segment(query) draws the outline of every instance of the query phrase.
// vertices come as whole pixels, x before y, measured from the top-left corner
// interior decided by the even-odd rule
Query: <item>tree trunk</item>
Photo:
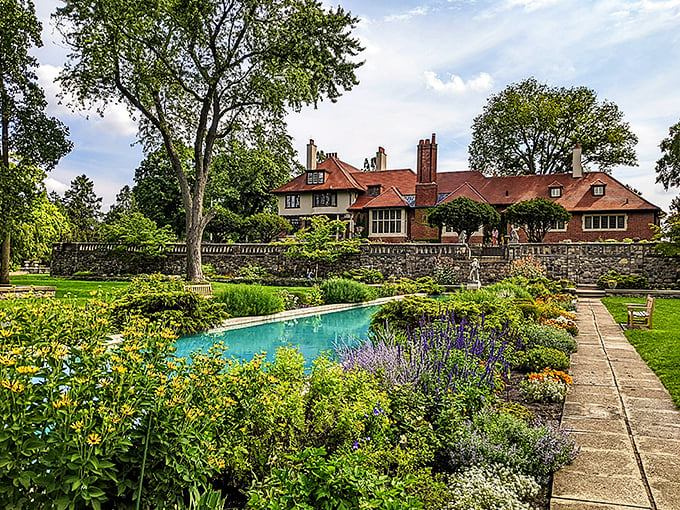
[[[186,279],[190,282],[200,282],[204,280],[202,269],[202,265],[201,244],[203,231],[200,219],[197,219],[193,222],[190,221],[190,213],[187,212],[186,254],[187,260],[187,264],[186,268],[187,272]]]
[[[2,240],[2,242],[0,245],[0,285],[10,285],[10,234],[11,233],[7,232]]]

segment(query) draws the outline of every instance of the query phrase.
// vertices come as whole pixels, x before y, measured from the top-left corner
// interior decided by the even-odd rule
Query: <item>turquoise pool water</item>
[[[275,322],[230,330],[218,333],[200,334],[181,338],[176,343],[178,357],[188,356],[193,351],[200,349],[206,350],[216,342],[223,341],[229,348],[224,356],[250,360],[256,352],[267,351],[267,360],[272,361],[278,347],[290,345],[298,348],[304,357],[307,367],[321,352],[332,351],[336,345],[357,343],[367,338],[371,315],[378,310],[380,306],[370,306],[353,309]]]

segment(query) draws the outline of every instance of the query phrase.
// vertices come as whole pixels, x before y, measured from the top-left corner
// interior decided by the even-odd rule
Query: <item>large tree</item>
[[[500,216],[496,210],[487,203],[475,201],[466,197],[459,197],[447,203],[438,205],[429,211],[427,216],[427,220],[430,225],[441,228],[445,226],[449,227],[454,231],[460,234],[464,229],[469,237],[482,226],[485,225],[489,227],[497,226],[500,221]]]
[[[36,59],[29,54],[30,48],[43,45],[40,38],[41,25],[36,18],[34,4],[29,0],[0,0],[0,188],[0,284],[9,284],[10,246],[12,232],[21,224],[30,218],[33,201],[39,196],[38,186],[44,175],[44,171],[53,168],[62,156],[69,152],[71,148],[66,127],[56,119],[45,115],[46,102],[43,92],[38,85],[34,70],[37,65]]]
[[[164,145],[179,183],[186,215],[187,275],[188,280],[202,280],[200,244],[204,229],[214,212],[203,207],[215,147],[222,140],[229,140],[237,131],[282,121],[288,107],[297,108],[327,98],[334,100],[357,83],[355,71],[360,64],[352,59],[362,48],[350,32],[358,20],[341,8],[326,10],[315,0],[169,0],[162,2],[122,2],[118,0],[70,0],[57,14],[62,32],[73,51],[62,75],[62,84],[84,102],[124,100],[139,120],[139,135],[148,148]],[[192,180],[182,165],[178,149],[183,145],[193,150]]]
[[[97,196],[94,190],[94,183],[83,173],[72,180],[69,189],[64,192],[63,205],[66,213],[73,227],[72,232],[74,241],[88,242],[95,241],[100,220],[102,215],[101,210],[101,206],[102,198]]]
[[[666,191],[671,186],[675,187],[680,186],[680,121],[669,128],[669,136],[660,142],[660,148],[663,156],[656,162],[656,183],[662,183]]]
[[[568,222],[572,215],[561,205],[548,199],[540,198],[527,200],[514,204],[507,208],[505,215],[507,220],[511,223],[523,227],[528,237],[529,242],[540,243],[551,228],[555,228],[556,222]]]
[[[551,87],[531,77],[519,83],[512,84],[488,99],[482,113],[474,119],[472,127],[472,141],[469,147],[469,160],[470,168],[486,174],[511,175],[563,173],[571,171],[572,163],[572,150],[577,142],[583,147],[582,158],[584,167],[595,167],[601,171],[609,171],[617,165],[638,165],[635,149],[638,139],[623,118],[623,114],[615,103],[606,100],[599,102],[594,90],[584,87]]]

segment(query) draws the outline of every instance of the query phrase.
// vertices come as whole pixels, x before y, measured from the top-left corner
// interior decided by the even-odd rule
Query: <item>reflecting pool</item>
[[[181,338],[176,343],[178,357],[188,357],[191,352],[200,349],[205,351],[215,343],[221,341],[229,347],[224,356],[250,360],[256,352],[267,351],[267,360],[273,361],[277,349],[282,346],[291,345],[298,348],[305,358],[306,366],[310,366],[312,362],[322,351],[333,351],[336,345],[352,345],[366,339],[372,314],[378,310],[380,306],[368,306],[353,309],[256,325],[215,333],[205,333]]]

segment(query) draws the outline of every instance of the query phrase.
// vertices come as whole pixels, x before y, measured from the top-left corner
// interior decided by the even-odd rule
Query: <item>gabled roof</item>
[[[374,185],[381,185],[385,187],[392,186],[396,187],[402,194],[415,194],[416,175],[411,169],[398,169],[396,170],[370,171],[357,171],[353,175],[358,182],[367,187]]]
[[[476,190],[472,184],[465,182],[453,191],[447,194],[443,199],[438,201],[438,205],[450,202],[457,198],[464,197],[479,202],[484,202],[488,203],[485,197]]]
[[[392,186],[377,197],[374,198],[362,207],[367,209],[371,208],[386,208],[401,207],[399,208],[409,207],[408,203],[404,197],[396,187]]]
[[[467,171],[463,172],[446,172],[438,174],[439,192],[452,192],[465,183],[472,185],[491,205],[503,208],[518,202],[540,197],[552,200],[562,205],[570,212],[593,211],[660,210],[659,208],[633,192],[610,175],[603,172],[588,172],[581,178],[573,178],[571,174],[526,175],[518,176],[487,177],[478,172]],[[607,185],[605,196],[593,196],[589,188],[596,183]],[[563,190],[561,198],[550,198],[549,187],[561,186]]]
[[[306,182],[306,172],[290,181],[277,189],[272,190],[272,193],[286,193],[306,191],[339,190],[345,190],[349,189],[365,191],[366,187],[358,182],[355,176],[358,173],[364,173],[358,169],[340,160],[333,155],[317,165],[316,171],[325,171],[325,183],[313,185]]]

